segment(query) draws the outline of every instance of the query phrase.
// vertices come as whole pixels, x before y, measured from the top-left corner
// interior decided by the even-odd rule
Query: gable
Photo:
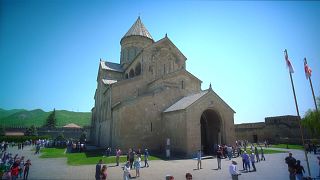
[[[175,103],[165,110],[163,111],[164,113],[171,112],[175,111],[184,110],[188,108],[191,108],[195,103],[200,101],[207,97],[207,96],[212,95],[219,101],[222,102],[223,105],[234,113],[236,112],[211,89],[208,90],[202,91],[198,93],[189,95],[189,96],[184,97]]]

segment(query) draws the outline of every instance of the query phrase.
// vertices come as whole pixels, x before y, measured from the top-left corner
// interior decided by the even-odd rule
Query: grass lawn
[[[116,164],[116,160],[115,156],[104,157],[101,155],[101,151],[91,151],[80,153],[64,153],[65,149],[53,148],[45,148],[40,150],[42,154],[41,154],[40,158],[55,158],[66,157],[67,159],[67,164],[75,166],[80,165],[88,165],[95,164],[101,159],[107,164],[112,163]],[[126,155],[122,156],[120,156],[120,162],[126,162]],[[149,156],[149,160],[159,160],[160,158],[153,156]],[[144,160],[143,156],[142,158],[142,162]]]
[[[285,153],[288,151],[279,150],[265,149],[264,150],[264,154],[268,154],[281,153]],[[261,152],[259,149],[259,154],[261,154]]]
[[[66,157],[66,154],[63,152],[65,152],[65,148],[44,148],[40,150],[41,154],[40,158],[57,158]]]
[[[288,147],[288,149],[294,149],[303,150],[303,146],[301,145],[295,145],[289,144]],[[287,148],[287,144],[277,144],[275,145],[270,146],[273,148],[282,148],[286,149]]]
[[[270,154],[281,153],[285,153],[289,151],[280,150],[276,150],[264,148],[264,150],[263,148],[264,154]],[[247,149],[247,153],[252,153],[250,149],[248,147]],[[261,153],[261,151],[258,147],[258,151],[260,155]],[[243,147],[242,150],[244,151]]]

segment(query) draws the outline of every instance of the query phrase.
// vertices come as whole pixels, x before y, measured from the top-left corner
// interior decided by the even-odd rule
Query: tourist
[[[141,153],[142,155],[140,147],[136,153],[137,157],[140,157],[141,159]]]
[[[106,156],[109,157],[111,152],[111,148],[109,146],[106,150]]]
[[[217,153],[217,157],[218,169],[221,169],[221,163],[222,153],[220,148],[219,146]]]
[[[289,156],[285,158],[285,161],[288,166],[289,175],[289,179],[291,180],[295,180],[295,168],[296,160],[293,156],[292,158],[292,153],[289,153]]]
[[[317,156],[319,168],[319,173],[317,177],[320,177],[320,156]]]
[[[130,178],[130,163],[131,162],[127,161],[123,169],[123,179],[125,180],[129,180]]]
[[[31,162],[29,158],[24,165],[24,175],[23,173],[24,178],[22,179],[27,180],[28,178],[29,171],[31,164]]]
[[[227,155],[229,159],[230,161],[232,157],[232,148],[229,144],[226,148],[227,150]]]
[[[18,179],[19,169],[19,160],[15,161],[17,162],[14,162],[10,170],[11,174],[11,180],[15,180]]]
[[[24,163],[24,156],[22,156],[20,160],[19,167],[20,167],[19,170],[19,177],[22,178],[24,166],[25,161]]]
[[[145,167],[149,167],[148,161],[149,155],[148,149],[145,149],[144,154]]]
[[[186,173],[186,180],[192,180],[192,177],[191,173]]]
[[[259,154],[257,147],[255,147],[254,152],[254,153],[256,157],[256,161],[259,162],[260,161]]]
[[[130,168],[131,170],[133,165],[135,152],[134,153],[133,149],[129,149],[129,160],[130,164]]]
[[[198,150],[197,155],[197,168],[199,171],[199,165],[201,170],[202,169],[201,164],[201,150]]]
[[[253,171],[256,171],[255,162],[255,155],[256,154],[252,153],[251,152],[250,159],[253,169]]]
[[[100,173],[100,179],[102,180],[106,180],[107,178],[107,166],[105,165],[103,165]]]
[[[96,180],[100,180],[100,174],[102,166],[103,161],[102,160],[101,158],[98,163],[99,164],[96,164],[95,178]]]
[[[243,157],[245,164],[245,169],[248,173],[248,170],[250,173],[250,161],[249,156],[246,151],[243,153]]]
[[[241,155],[242,160],[243,170],[246,170],[245,155],[245,152],[247,151],[243,151]]]
[[[305,173],[304,167],[300,164],[300,160],[297,160],[296,162],[295,169],[296,179],[298,180],[302,180],[303,178],[303,173]]]
[[[116,166],[119,166],[119,158],[120,160],[121,151],[119,147],[116,151]]]
[[[232,180],[238,180],[238,175],[239,177],[240,173],[238,173],[237,166],[237,162],[233,161],[232,161],[231,165],[229,167],[229,172],[232,177]]]
[[[261,162],[263,159],[265,161],[264,151],[262,147],[260,147],[261,153],[261,160],[260,158]]]
[[[140,177],[140,170],[141,164],[140,166],[141,160],[141,159],[138,155],[136,159],[134,162],[134,167],[136,170],[136,177]]]

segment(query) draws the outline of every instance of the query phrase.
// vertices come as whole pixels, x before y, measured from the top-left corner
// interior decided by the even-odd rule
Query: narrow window
[[[152,131],[152,121],[151,123],[151,133]]]
[[[182,79],[181,84],[181,88],[184,89],[184,81]]]
[[[163,74],[165,74],[165,63],[163,66]]]

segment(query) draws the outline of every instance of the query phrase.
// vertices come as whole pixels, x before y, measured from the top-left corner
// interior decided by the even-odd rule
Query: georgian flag
[[[291,73],[294,73],[294,69],[293,66],[290,61],[288,57],[287,50],[285,50],[285,58],[286,64],[289,69],[290,74]]]
[[[304,59],[304,67],[306,78],[307,79],[311,77],[312,70],[311,69],[308,65],[306,61],[306,59]]]

